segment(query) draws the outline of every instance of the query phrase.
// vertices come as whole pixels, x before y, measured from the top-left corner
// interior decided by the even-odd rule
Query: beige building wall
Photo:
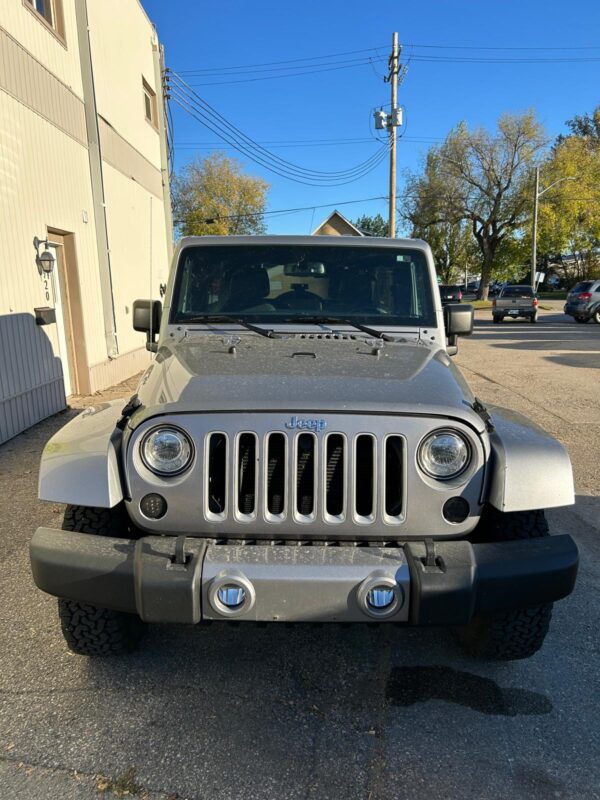
[[[142,74],[150,86],[154,86],[153,48],[157,45],[154,31],[137,0],[88,0],[91,47],[99,115],[104,185],[118,356],[109,360],[104,332],[100,272],[74,0],[63,0],[64,40],[54,35],[23,0],[1,0],[0,5],[0,227],[3,247],[0,262],[0,443],[65,406],[65,382],[68,374],[73,391],[96,391],[130,376],[146,366],[151,356],[145,349],[143,336],[131,330],[131,304],[138,296],[157,296],[168,271],[167,239],[162,187],[159,132],[145,120]],[[52,275],[39,275],[32,239],[44,239],[52,231],[51,239],[65,246],[51,250],[62,255]],[[52,307],[63,320],[36,326],[34,308]],[[128,46],[121,40],[128,28]]]

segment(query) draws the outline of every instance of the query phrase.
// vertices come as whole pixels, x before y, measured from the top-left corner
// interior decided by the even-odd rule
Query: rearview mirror
[[[147,338],[146,349],[152,352],[156,352],[157,348],[156,337],[159,332],[161,322],[162,310],[162,303],[158,300],[143,299],[134,301],[133,308],[133,326],[134,330],[146,333]]]
[[[473,331],[474,317],[474,310],[471,304],[449,304],[444,307],[444,322],[447,339],[447,350],[450,355],[454,355],[457,351],[456,337],[460,336],[471,335]]]

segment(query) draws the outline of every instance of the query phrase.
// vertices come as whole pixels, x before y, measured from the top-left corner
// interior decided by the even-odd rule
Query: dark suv
[[[439,288],[442,305],[445,305],[451,303],[458,303],[462,301],[462,292],[460,287],[456,285],[440,285]]]
[[[564,313],[574,318],[576,322],[583,323],[593,319],[596,323],[600,324],[600,280],[589,280],[580,282],[568,293],[564,309]]]

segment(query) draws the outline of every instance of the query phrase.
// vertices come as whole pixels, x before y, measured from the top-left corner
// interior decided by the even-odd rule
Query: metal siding
[[[106,199],[110,227],[115,238],[111,245],[119,273],[114,285],[122,357],[108,361],[102,326],[98,258],[92,200],[80,60],[75,19],[75,3],[64,0],[66,48],[19,0],[0,3],[0,225],[3,237],[3,257],[0,261],[0,443],[66,406],[55,325],[35,326],[33,307],[53,305],[52,293],[48,301],[36,267],[32,236],[44,237],[48,227],[74,234],[85,336],[85,345],[92,392],[115,383],[146,367],[151,357],[143,347],[143,337],[132,332],[129,310],[138,293],[158,295],[158,283],[164,281],[168,272],[158,133],[143,118],[141,75],[153,84],[152,40],[154,30],[137,3],[118,0],[90,4],[95,77],[99,86],[99,111],[116,127],[104,126]],[[114,14],[127,16],[127,25],[114,29]],[[151,229],[148,210],[154,208]],[[129,46],[120,46],[124,35]],[[140,243],[146,251],[140,259]]]
[[[162,204],[162,179],[160,171],[152,164],[103,119],[99,117],[100,140],[103,160],[110,164],[124,175],[135,181],[158,198]]]
[[[0,28],[0,51],[3,55],[4,68],[0,75],[0,87],[31,109],[42,116],[81,143],[86,144],[84,109],[83,102],[72,90],[51,73],[4,30]]]

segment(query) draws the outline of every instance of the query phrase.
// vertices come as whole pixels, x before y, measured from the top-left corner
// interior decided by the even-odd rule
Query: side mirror
[[[159,332],[161,322],[162,310],[162,304],[159,300],[135,300],[133,306],[133,326],[134,330],[146,333],[147,338],[146,349],[152,352],[156,352],[157,348],[156,337]]]
[[[448,345],[447,350],[449,355],[454,355],[457,351],[457,347],[456,340],[458,336],[471,335],[473,331],[474,317],[474,310],[471,304],[449,304],[444,307],[444,321],[446,332]]]

